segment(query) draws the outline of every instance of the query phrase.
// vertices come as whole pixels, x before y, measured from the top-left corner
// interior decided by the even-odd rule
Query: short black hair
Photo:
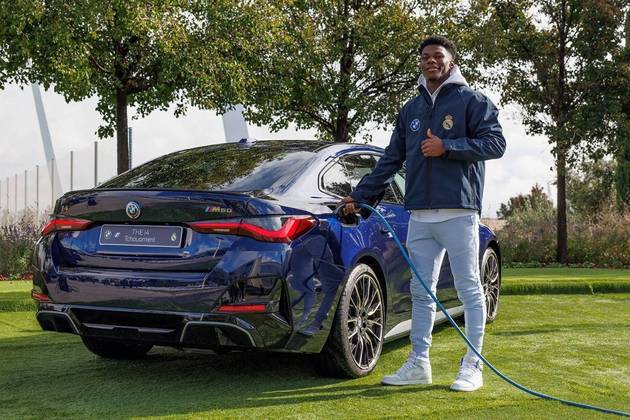
[[[457,59],[457,50],[454,44],[447,38],[443,36],[432,36],[423,40],[418,49],[419,54],[421,54],[424,48],[429,45],[436,45],[441,46],[451,53],[453,59]]]

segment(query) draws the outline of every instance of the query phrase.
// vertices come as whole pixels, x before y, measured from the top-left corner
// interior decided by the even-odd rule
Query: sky
[[[9,177],[9,208],[13,209],[15,204],[15,174],[18,174],[18,210],[24,207],[24,181],[26,169],[26,203],[31,206],[35,201],[35,166],[40,165],[40,200],[43,204],[52,200],[42,142],[31,87],[21,88],[9,84],[0,94],[0,209],[7,208],[7,177]],[[500,107],[500,117],[507,143],[505,155],[501,159],[487,161],[482,216],[494,218],[500,205],[515,195],[528,193],[536,182],[554,198],[555,193],[552,155],[546,137],[528,135],[519,118],[519,110],[512,106]],[[95,132],[102,119],[95,110],[97,101],[93,98],[80,102],[66,103],[63,97],[51,91],[45,91],[42,95],[59,173],[64,191],[70,189],[70,151],[74,151],[73,164],[73,189],[93,187],[93,145],[97,138]],[[133,167],[169,152],[197,146],[224,142],[225,138],[221,116],[206,110],[190,109],[184,117],[174,118],[172,111],[156,111],[142,119],[128,121],[133,130]],[[99,141],[98,182],[102,182],[115,174],[115,142],[112,138]],[[314,139],[315,131],[290,129],[272,133],[268,127],[248,125],[250,137],[258,139]],[[388,144],[391,130],[378,130],[373,134],[373,144],[384,147]],[[499,96],[492,92],[485,93],[497,104]]]

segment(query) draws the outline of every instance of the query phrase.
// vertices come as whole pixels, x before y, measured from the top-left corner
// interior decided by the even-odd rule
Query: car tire
[[[485,251],[483,256],[481,268],[481,275],[487,313],[486,320],[487,324],[493,322],[497,317],[499,306],[499,299],[501,283],[501,273],[498,255],[493,248],[488,247]]]
[[[104,358],[130,360],[144,357],[151,349],[154,345],[141,343],[130,343],[121,341],[82,336],[82,340],[86,348],[93,353]]]
[[[318,356],[317,361],[318,370],[322,375],[345,378],[358,378],[369,374],[374,368],[381,354],[384,336],[385,304],[383,293],[377,276],[369,266],[364,264],[358,264],[351,271],[339,301],[330,335],[322,351]]]

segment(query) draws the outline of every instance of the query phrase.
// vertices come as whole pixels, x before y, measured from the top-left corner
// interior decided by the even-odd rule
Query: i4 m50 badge
[[[442,125],[444,129],[449,130],[453,128],[454,122],[453,117],[450,115],[446,115],[443,120]]]

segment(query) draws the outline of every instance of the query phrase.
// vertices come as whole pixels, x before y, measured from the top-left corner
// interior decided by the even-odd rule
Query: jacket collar
[[[468,86],[467,82],[463,76],[458,66],[454,65],[450,72],[449,77],[437,88],[433,94],[429,93],[425,77],[421,74],[418,79],[418,88],[422,93],[422,88],[431,96],[434,101],[438,93],[443,87],[451,84],[456,85],[461,85]]]

